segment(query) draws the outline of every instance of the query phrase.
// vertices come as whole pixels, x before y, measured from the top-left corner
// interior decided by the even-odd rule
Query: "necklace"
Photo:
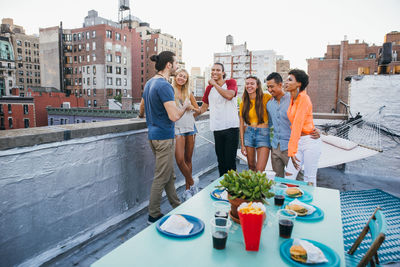
[[[167,81],[169,80],[163,75],[159,73],[155,74],[163,78]]]

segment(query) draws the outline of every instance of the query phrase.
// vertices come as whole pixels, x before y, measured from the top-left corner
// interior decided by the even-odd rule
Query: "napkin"
[[[192,229],[193,228],[193,224],[189,223],[183,216],[174,214],[169,217],[160,227],[162,230],[171,233],[178,235],[188,235]]]
[[[307,254],[307,262],[305,263],[314,263],[312,264],[319,263],[328,262],[328,261],[323,253],[319,248],[315,246],[311,243],[307,241],[295,238],[293,242],[293,245],[299,245],[303,247],[306,250]]]
[[[300,205],[304,207],[308,210],[307,215],[311,215],[312,213],[316,211],[316,209],[312,206],[302,202],[297,199],[296,199],[289,203],[290,204],[295,204]]]
[[[223,192],[222,191],[220,195],[221,199],[226,200],[228,200],[228,193],[225,189]]]

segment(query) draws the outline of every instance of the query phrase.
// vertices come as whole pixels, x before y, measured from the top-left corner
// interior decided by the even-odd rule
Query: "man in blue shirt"
[[[160,219],[163,215],[160,208],[163,189],[165,189],[168,199],[172,207],[175,208],[181,203],[176,193],[175,184],[175,179],[173,163],[174,155],[174,122],[181,118],[185,111],[190,106],[190,102],[186,101],[181,109],[177,108],[174,98],[174,89],[168,81],[170,76],[175,74],[177,66],[176,58],[174,53],[169,51],[165,51],[157,55],[150,56],[150,60],[155,61],[155,67],[158,73],[146,83],[144,90],[139,117],[143,117],[145,110],[149,142],[156,159],[154,179],[152,184],[149,203],[149,212],[148,223],[150,224]]]
[[[269,125],[273,124],[273,137],[271,143],[272,148],[271,159],[272,167],[277,177],[285,177],[285,173],[284,171],[289,161],[288,152],[288,145],[291,133],[291,123],[287,115],[287,111],[290,104],[291,97],[288,92],[284,92],[282,87],[283,81],[281,76],[279,73],[273,72],[267,76],[267,87],[273,98],[267,102],[267,108],[269,119]],[[319,138],[320,136],[318,130],[314,129],[313,134],[311,132],[312,138]]]

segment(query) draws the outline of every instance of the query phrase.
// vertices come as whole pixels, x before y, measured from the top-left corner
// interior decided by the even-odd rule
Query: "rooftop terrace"
[[[146,227],[148,197],[153,175],[154,159],[148,143],[145,121],[138,119],[126,119],[112,121],[0,131],[0,191],[0,250],[1,266],[88,266],[98,259]],[[342,165],[337,168],[319,169],[318,182],[320,186],[338,189],[342,191],[378,188],[400,197],[400,181],[386,177],[371,177],[345,173]],[[200,187],[204,187],[218,178],[214,148],[208,140],[214,140],[208,126],[208,114],[198,118],[197,127],[199,131],[193,158],[193,174],[200,180]],[[184,178],[176,167],[178,195],[183,193]],[[165,213],[172,208],[164,201],[162,209]],[[245,164],[239,164],[239,170],[247,168]]]

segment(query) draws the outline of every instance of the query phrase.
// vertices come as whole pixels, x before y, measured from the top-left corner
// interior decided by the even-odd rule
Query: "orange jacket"
[[[291,122],[291,134],[290,139],[288,145],[288,156],[291,157],[296,155],[298,147],[298,143],[300,138],[302,134],[309,134],[313,131],[314,127],[312,111],[312,103],[310,99],[305,90],[301,91],[294,102],[292,97],[290,103],[287,113],[288,117]]]

